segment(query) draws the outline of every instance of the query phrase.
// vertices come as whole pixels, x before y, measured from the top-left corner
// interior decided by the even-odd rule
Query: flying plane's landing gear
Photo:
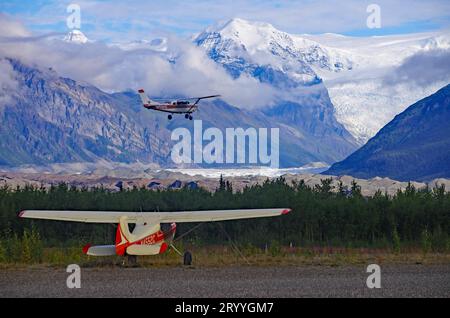
[[[190,120],[194,119],[193,118],[190,114],[189,119]]]
[[[172,119],[172,115],[170,113],[168,116],[168,120],[171,120]]]
[[[185,114],[185,118],[188,119],[189,118],[189,114]]]

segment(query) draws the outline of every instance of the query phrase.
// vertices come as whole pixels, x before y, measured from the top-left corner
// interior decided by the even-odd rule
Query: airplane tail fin
[[[151,102],[150,100],[145,93],[143,89],[139,89],[138,92],[139,94],[144,107],[149,106],[150,106]]]
[[[116,233],[116,240],[115,244],[116,254],[121,256],[125,255],[126,249],[128,246],[130,241],[132,240],[131,237],[132,234],[130,233],[127,220],[129,219],[125,216],[124,216],[120,218]]]

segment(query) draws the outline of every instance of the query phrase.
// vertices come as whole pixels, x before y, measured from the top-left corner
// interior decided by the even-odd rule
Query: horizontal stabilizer
[[[87,255],[96,256],[111,256],[116,255],[116,249],[115,245],[92,246],[89,244],[83,248],[83,252]]]

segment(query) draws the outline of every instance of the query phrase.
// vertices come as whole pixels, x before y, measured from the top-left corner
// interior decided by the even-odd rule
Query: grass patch
[[[343,266],[360,265],[373,263],[382,264],[450,264],[450,252],[440,253],[432,252],[424,253],[420,247],[405,248],[401,251],[390,249],[311,247],[298,248],[278,247],[276,253],[272,250],[266,250],[253,247],[241,248],[240,253],[228,246],[210,246],[206,247],[196,247],[190,248],[193,258],[193,267],[245,266]],[[31,263],[19,260],[0,263],[0,268],[25,267],[38,264],[42,266],[60,267],[72,264],[77,264],[83,267],[112,267],[126,265],[128,259],[116,256],[108,257],[96,257],[84,255],[79,247],[58,248],[44,248],[40,261]],[[169,267],[176,267],[182,265],[182,257],[173,251],[160,255],[138,257],[137,266],[142,267],[154,267],[158,268]]]

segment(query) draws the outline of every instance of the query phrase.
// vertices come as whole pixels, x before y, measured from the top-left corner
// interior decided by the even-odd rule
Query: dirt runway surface
[[[381,289],[368,289],[365,282],[370,273],[366,273],[366,266],[346,266],[336,267],[314,266],[284,267],[242,267],[200,268],[91,268],[81,269],[81,289],[67,289],[66,281],[69,275],[64,268],[54,269],[48,268],[0,270],[0,297],[258,297],[407,297],[450,297],[450,265],[381,265]]]

